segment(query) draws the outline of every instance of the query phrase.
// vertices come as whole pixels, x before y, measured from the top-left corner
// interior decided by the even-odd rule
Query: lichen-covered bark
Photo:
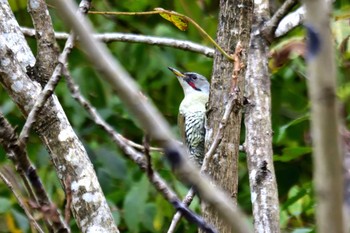
[[[268,58],[269,48],[267,42],[261,33],[262,26],[269,18],[269,9],[268,0],[255,1],[254,6],[253,27],[248,54],[248,66],[246,76],[245,96],[249,103],[246,107],[245,116],[246,137],[245,142],[245,149],[247,157],[251,195],[251,199],[253,207],[253,219],[255,232],[264,233],[274,232],[275,233],[280,232],[279,221],[279,207],[277,186],[273,162],[272,137],[273,135],[271,123],[271,101],[270,74],[268,68]]]
[[[28,12],[30,13],[36,32],[37,50],[36,63],[35,67],[40,75],[36,75],[39,82],[43,85],[47,82],[56,66],[59,53],[59,49],[57,45],[50,15],[48,11],[47,6],[44,0],[28,0]]]
[[[232,198],[232,202],[236,204],[238,177],[238,158],[240,138],[241,120],[242,113],[239,105],[232,113],[230,118],[224,131],[223,138],[213,158],[208,170],[208,174],[215,180],[217,185],[224,189]],[[217,33],[217,42],[225,51],[232,54],[239,40],[244,50],[242,54],[241,61],[244,65],[246,62],[246,55],[250,34],[252,11],[252,1],[242,0],[221,0],[220,4],[219,23]],[[220,53],[216,50],[214,60],[213,73],[211,81],[211,88],[208,107],[208,119],[206,135],[206,149],[210,146],[215,136],[222,118],[225,107],[227,105],[231,88],[231,80],[233,72],[233,62],[228,60]],[[219,232],[223,233],[228,232],[232,232],[229,226],[223,222],[212,207],[203,203],[202,206],[202,212],[205,219],[216,226]],[[243,96],[245,65],[241,69],[238,85],[240,89],[238,100],[241,101]]]
[[[82,144],[77,137],[69,123],[61,106],[56,97],[54,95],[44,107],[34,126],[43,141],[48,148],[57,172],[58,176],[65,188],[71,189],[72,199],[71,209],[78,224],[82,232],[118,232],[105,198],[103,194],[92,165]],[[24,115],[27,116],[41,90],[41,86],[37,82],[33,81],[26,75],[26,67],[33,67],[35,63],[34,57],[29,48],[9,7],[8,2],[4,0],[0,0],[0,82],[11,97],[21,110]],[[67,187],[66,184],[72,184]]]

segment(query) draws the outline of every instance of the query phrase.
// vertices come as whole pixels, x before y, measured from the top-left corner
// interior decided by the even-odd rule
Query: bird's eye
[[[196,80],[197,78],[197,76],[193,75],[192,74],[192,79]]]

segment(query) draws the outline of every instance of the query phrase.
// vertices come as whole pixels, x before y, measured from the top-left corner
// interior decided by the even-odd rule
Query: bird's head
[[[189,93],[192,93],[197,91],[202,92],[209,95],[209,91],[210,85],[206,78],[203,76],[197,73],[191,72],[187,72],[183,73],[171,67],[167,68],[174,73],[179,81],[185,93],[185,95]]]

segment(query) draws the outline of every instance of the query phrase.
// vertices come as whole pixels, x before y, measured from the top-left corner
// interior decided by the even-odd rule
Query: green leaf
[[[9,0],[9,2],[11,9],[15,12],[21,9],[25,9],[27,5],[27,0]]]
[[[18,227],[24,232],[29,232],[29,224],[28,217],[20,212],[19,212],[16,210],[12,209],[11,212],[15,219],[17,224],[18,224]]]
[[[278,136],[277,141],[278,142],[280,142],[284,137],[286,133],[286,130],[290,127],[296,125],[305,121],[309,119],[309,115],[308,113],[306,114],[305,115],[293,120],[287,124],[279,128]]]
[[[12,205],[10,200],[9,199],[0,197],[0,213],[5,213],[10,210]]]
[[[142,222],[145,228],[150,232],[154,232],[155,230],[154,224],[153,220],[154,220],[157,213],[157,209],[155,204],[153,203],[147,203],[145,207],[145,211],[143,213]]]
[[[310,233],[314,230],[313,229],[309,228],[299,228],[294,230],[293,229],[292,233]]]
[[[184,16],[172,14],[172,13],[176,13],[174,12],[162,12],[164,13],[159,13],[160,16],[174,24],[177,28],[183,31],[186,31],[188,28],[188,21]],[[154,9],[157,10],[163,10],[165,9],[159,8]]]
[[[293,186],[289,192],[287,201],[283,204],[282,209],[286,209],[293,205],[296,202],[302,198],[306,195],[307,195],[308,191],[308,190],[304,188],[300,189],[298,187],[294,186],[294,188]]]
[[[274,156],[274,161],[287,162],[288,162],[295,159],[300,157],[306,154],[308,154],[312,152],[312,148],[310,147],[291,147],[283,149],[282,153],[284,153],[281,156],[277,155]]]
[[[105,148],[101,148],[97,150],[96,154],[98,155],[97,157],[97,161],[102,164],[101,168],[99,169],[102,169],[113,178],[121,179],[125,179],[127,175],[127,168],[125,159],[122,158],[116,154],[116,151],[112,151],[111,149]]]
[[[146,205],[146,201],[148,197],[149,187],[149,183],[146,176],[143,176],[140,181],[133,186],[127,194],[124,203],[123,208],[124,206],[124,216],[126,224],[127,225],[130,232],[135,233],[139,232],[139,224],[141,223],[144,211],[145,211]]]
[[[112,214],[114,221],[116,225],[119,225],[120,221],[120,214],[118,210],[114,209],[112,212]]]

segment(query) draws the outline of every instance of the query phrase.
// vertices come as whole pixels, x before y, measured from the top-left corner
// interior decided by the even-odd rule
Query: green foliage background
[[[309,133],[309,101],[307,95],[305,62],[302,57],[292,56],[290,60],[281,67],[272,69],[272,114],[274,137],[275,168],[277,174],[281,213],[281,226],[287,232],[312,232],[314,228],[314,200],[312,194],[312,180],[311,139]],[[175,210],[154,189],[149,183],[147,179],[134,164],[127,160],[106,134],[90,120],[82,107],[77,104],[69,94],[65,82],[61,81],[56,92],[74,129],[85,146],[98,174],[99,180],[110,205],[119,228],[123,232],[166,232]],[[211,76],[212,59],[199,54],[171,48],[124,42],[114,42],[108,44],[109,49],[138,83],[149,99],[153,101],[173,127],[175,133],[177,133],[176,123],[178,107],[183,95],[179,85],[167,67],[172,66],[184,71],[194,71],[209,77]],[[78,46],[69,57],[69,67],[84,96],[89,99],[103,117],[119,132],[126,137],[138,143],[142,142],[143,133],[111,88],[99,78],[99,71],[94,70]],[[158,15],[140,16],[113,16],[89,15],[97,32],[119,32],[168,37],[189,40],[205,45],[212,46],[191,25],[186,33],[181,31]],[[137,0],[114,1],[93,1],[93,10],[110,11],[148,11],[158,7],[184,13],[198,22],[214,39],[218,21],[218,0],[187,1]],[[64,208],[64,195],[47,152],[36,135],[32,133],[28,146],[28,151],[32,160],[36,166],[50,196],[60,209]],[[332,28],[336,46],[339,87],[339,98],[343,107],[343,116],[347,124],[349,107],[348,100],[350,95],[349,76],[349,63],[350,55],[349,48],[340,53],[339,46],[346,36],[350,35],[349,26],[343,21],[334,21]],[[0,182],[0,229],[8,229],[0,232],[30,232],[30,226],[23,212],[7,187]],[[240,181],[238,203],[247,214],[251,215],[250,195],[245,155],[241,154],[239,167]],[[24,118],[4,90],[0,88],[0,108],[10,122],[20,130],[24,123]],[[172,176],[171,170],[161,154],[152,153],[154,166],[179,194],[183,196],[187,189]],[[26,0],[12,0],[11,4],[20,25],[32,27],[31,19],[26,11]],[[278,48],[279,45],[305,35],[301,28],[297,28],[273,44],[270,48]],[[344,0],[335,2],[334,15],[349,13],[349,3]],[[54,9],[49,8],[56,31],[67,31]],[[196,232],[196,228],[184,220],[180,225],[177,232]],[[0,148],[0,164],[5,167],[10,164],[5,155],[4,151]],[[29,37],[28,42],[35,52],[35,40]],[[197,199],[191,207],[198,212],[199,204]],[[79,231],[72,219],[71,224],[73,231]],[[65,41],[58,41],[62,49]]]

